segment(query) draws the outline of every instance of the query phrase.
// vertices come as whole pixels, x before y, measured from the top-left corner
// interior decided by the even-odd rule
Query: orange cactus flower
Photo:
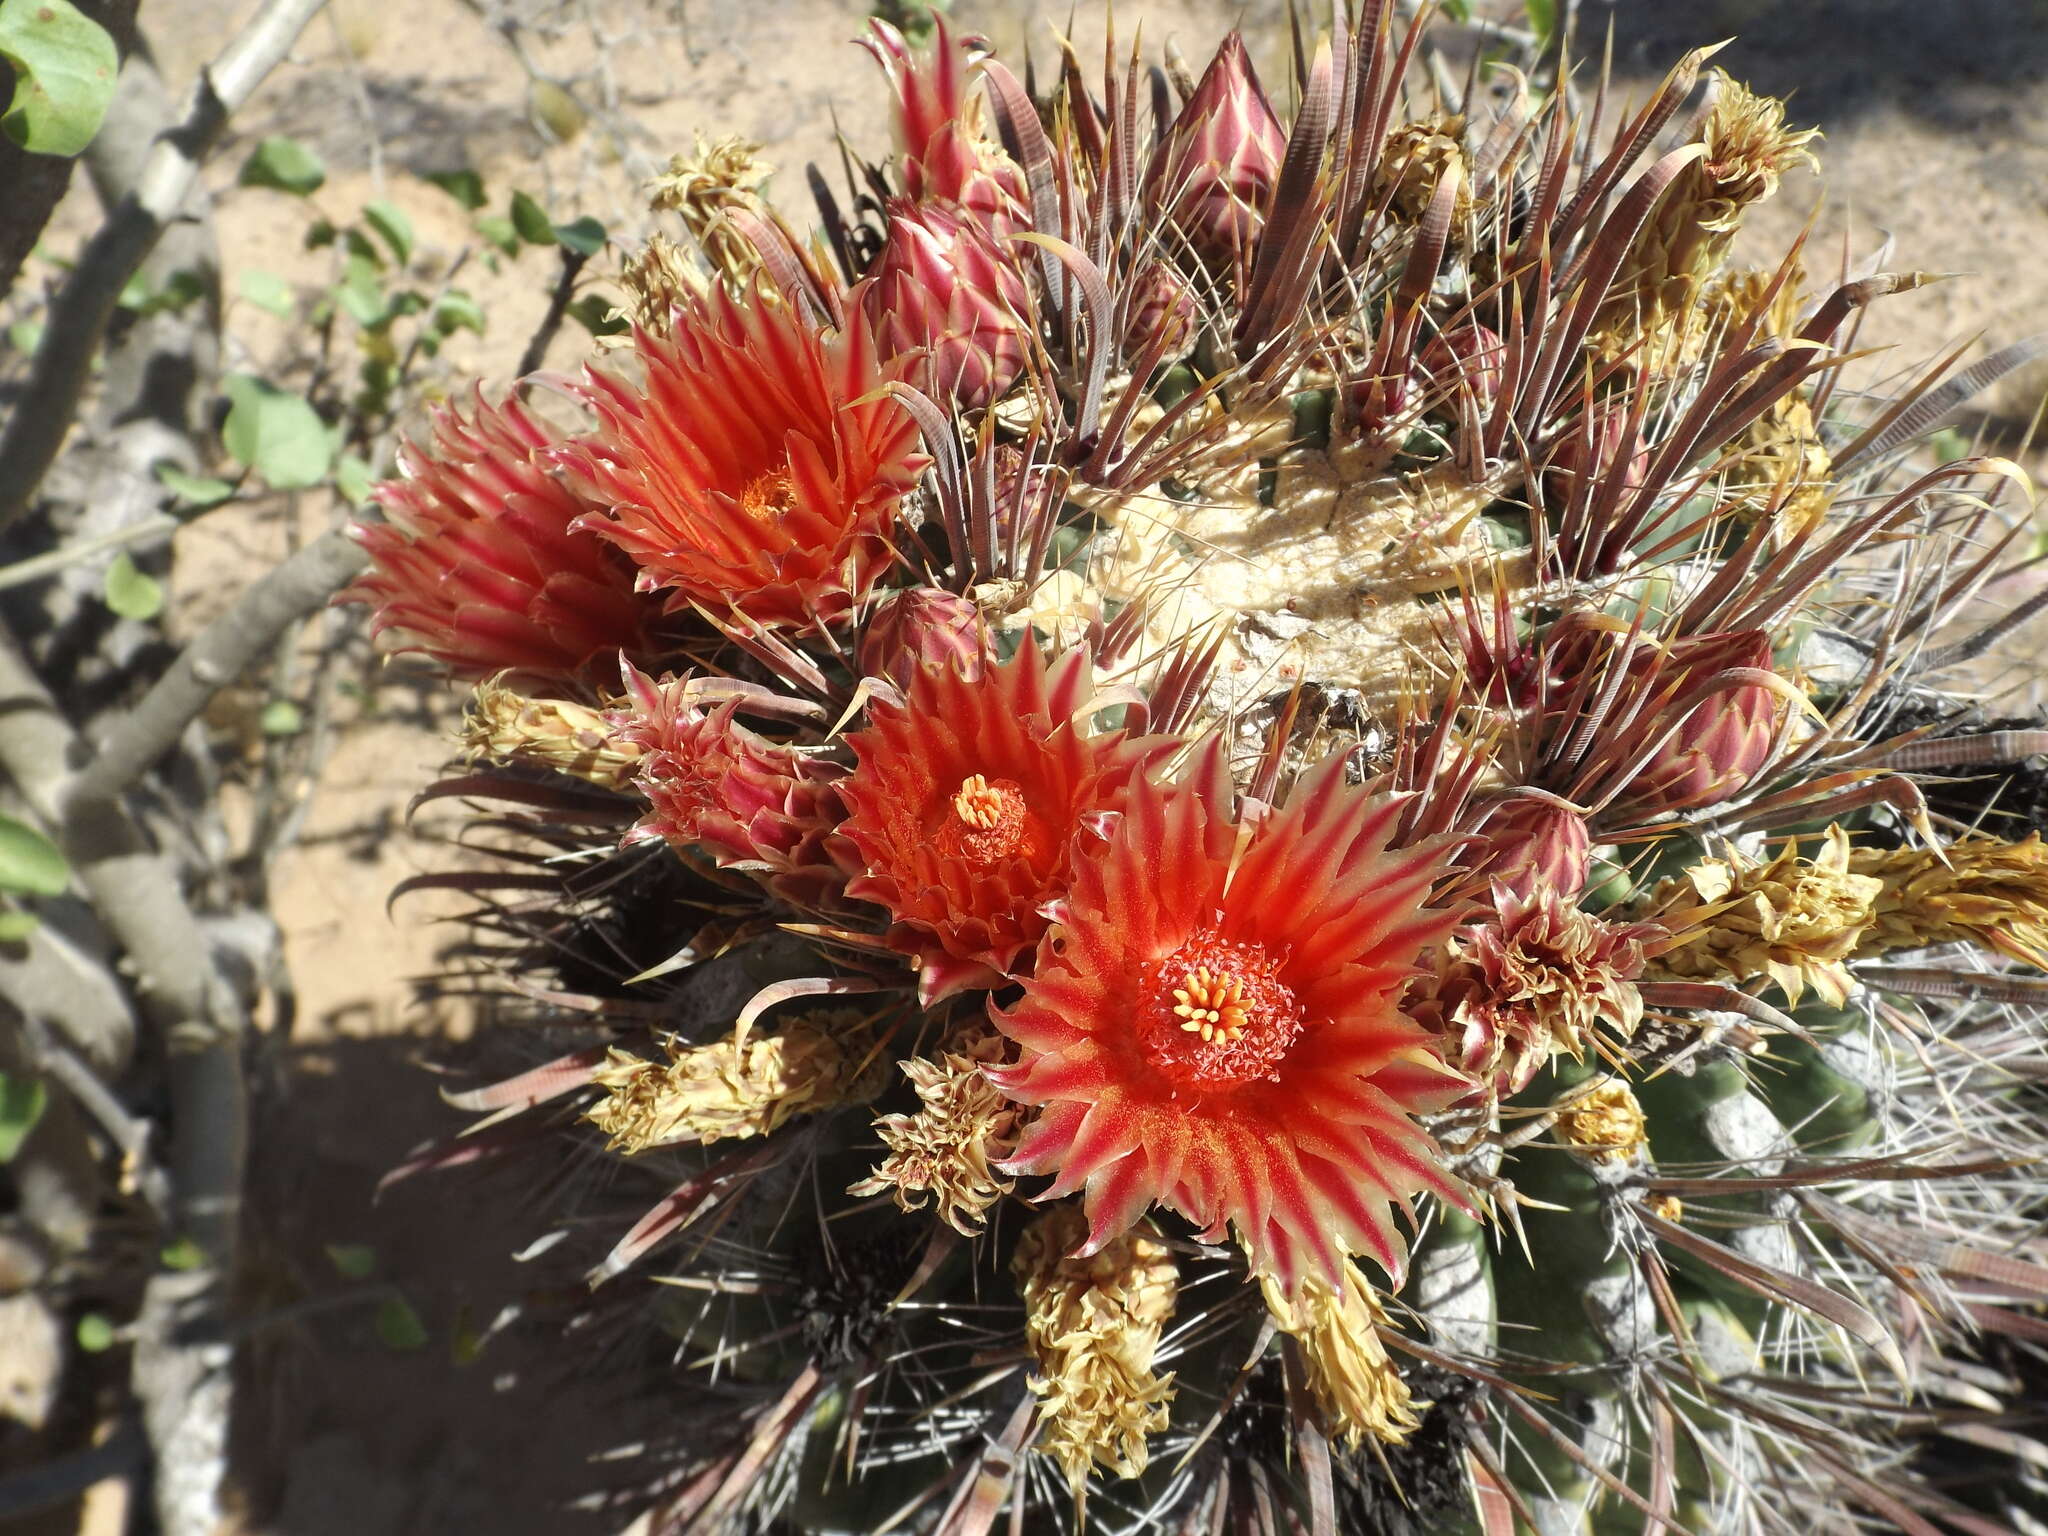
[[[1446,854],[1441,842],[1388,849],[1401,801],[1346,784],[1341,756],[1309,772],[1282,806],[1248,826],[1231,815],[1233,791],[1219,748],[1208,749],[1180,784],[1137,783],[1114,830],[1078,858],[1062,924],[1045,937],[1020,1002],[993,1017],[1022,1050],[1017,1064],[987,1070],[1010,1096],[1043,1109],[1005,1171],[1056,1175],[1046,1200],[1084,1190],[1092,1253],[1160,1203],[1201,1225],[1212,1242],[1232,1226],[1255,1264],[1291,1291],[1312,1274],[1338,1284],[1348,1252],[1369,1254],[1398,1279],[1406,1250],[1391,1213],[1422,1191],[1463,1203],[1432,1142],[1411,1117],[1455,1102],[1470,1086],[1442,1064],[1428,1035],[1398,1009],[1420,953],[1449,933],[1455,915],[1426,905]]]
[[[429,446],[407,443],[400,452],[401,477],[374,490],[388,521],[355,524],[350,533],[370,556],[370,568],[336,599],[373,607],[373,631],[392,650],[422,652],[462,678],[478,679],[500,672],[553,676],[576,674],[600,657],[608,670],[620,650],[639,652],[661,605],[633,594],[634,568],[619,552],[575,525],[590,507],[565,487],[544,461],[559,439],[514,398],[490,404],[479,391],[468,411],[449,403],[435,412]]]
[[[719,289],[677,310],[669,336],[636,333],[634,345],[645,383],[593,369],[574,390],[599,416],[599,429],[556,453],[578,487],[603,509],[581,522],[627,552],[638,566],[641,591],[670,591],[669,606],[738,610],[761,623],[810,630],[841,621],[889,563],[891,524],[926,463],[915,424],[901,406],[877,392],[900,371],[881,362],[872,333],[854,305],[842,330],[821,330],[794,304],[741,303]]]
[[[1009,663],[988,666],[924,665],[910,681],[902,703],[875,702],[867,726],[846,738],[858,765],[839,787],[851,813],[840,829],[857,850],[866,871],[848,883],[848,895],[885,906],[896,921],[892,940],[915,958],[926,1002],[968,987],[996,985],[1050,925],[1044,909],[1063,895],[1076,846],[1098,841],[1099,816],[1117,809],[1132,778],[1172,744],[1117,733],[1088,734],[1083,725],[1092,692],[1090,656],[1072,651],[1048,668],[1035,645],[1027,642]]]

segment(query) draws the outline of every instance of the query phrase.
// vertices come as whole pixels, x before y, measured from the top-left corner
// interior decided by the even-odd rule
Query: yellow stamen
[[[741,493],[739,504],[743,514],[758,521],[769,521],[786,516],[793,509],[794,487],[790,475],[781,471],[769,471],[752,480]]]
[[[991,787],[983,775],[976,773],[963,780],[953,799],[953,807],[960,820],[967,825],[984,831],[996,828],[1001,819],[1005,803],[1000,791]]]
[[[1173,1013],[1184,1021],[1180,1027],[1185,1032],[1198,1033],[1205,1042],[1233,1043],[1241,1037],[1249,1021],[1245,1005],[1245,989],[1239,978],[1227,972],[1217,973],[1205,965],[1185,974],[1182,987],[1174,989],[1175,1005]]]

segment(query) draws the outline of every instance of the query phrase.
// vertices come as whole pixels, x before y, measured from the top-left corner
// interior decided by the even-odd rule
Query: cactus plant
[[[654,1531],[1157,1531],[1997,1529],[2021,1482],[1950,1486],[1930,1443],[2039,1459],[2004,1418],[2048,1285],[2031,1164],[2048,1145],[2039,1091],[2048,855],[1931,813],[1920,778],[2048,746],[2032,728],[1967,734],[1941,705],[1956,625],[2020,536],[2025,476],[1999,458],[1915,459],[1914,440],[1961,391],[1930,378],[1903,401],[1857,393],[1846,370],[1861,310],[1924,279],[1884,272],[1807,288],[1800,248],[1761,273],[1729,266],[1734,230],[1814,139],[1692,54],[1610,132],[1511,72],[1403,121],[1413,37],[1370,0],[1297,58],[1291,118],[1273,106],[1234,36],[1200,75],[1112,53],[1099,81],[1072,55],[1044,97],[938,19],[928,51],[874,23],[902,143],[803,236],[754,198],[696,207],[686,163],[662,187],[703,256],[636,265],[631,339],[564,391],[589,419],[546,427],[513,401],[453,414],[389,487],[359,587],[384,633],[477,683],[469,768],[430,793],[500,800],[506,875],[456,874],[499,973],[570,1050],[455,1102],[498,1121],[454,1158],[552,1146],[618,1169],[564,1224],[586,1236],[637,1189],[660,1194],[608,1232],[589,1308],[673,1342],[678,1459],[636,1528]]]

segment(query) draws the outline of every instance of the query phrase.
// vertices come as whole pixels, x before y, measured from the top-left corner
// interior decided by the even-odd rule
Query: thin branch
[[[341,531],[329,531],[256,581],[227,611],[205,628],[107,739],[95,759],[78,776],[67,792],[73,820],[82,807],[116,798],[170,749],[213,696],[266,652],[288,626],[317,610],[367,563],[362,549]]]
[[[283,58],[325,0],[271,0],[200,76],[192,89],[183,119],[159,135],[137,186],[105,219],[49,307],[44,332],[18,405],[0,438],[0,529],[25,514],[69,433],[107,325],[124,288],[181,209],[203,163],[232,116]]]
[[[43,554],[0,567],[0,591],[41,579],[69,566],[111,551],[169,536],[180,526],[179,519],[168,515],[160,515],[101,534],[80,539]]]
[[[522,380],[540,368],[549,346],[560,328],[573,296],[575,283],[588,257],[564,245],[561,249],[561,271],[543,318],[528,342],[518,364],[515,377]]]

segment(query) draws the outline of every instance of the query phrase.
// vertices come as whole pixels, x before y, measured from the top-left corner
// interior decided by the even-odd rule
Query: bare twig
[[[574,285],[587,259],[583,254],[563,245],[561,249],[562,269],[544,316],[529,341],[520,359],[515,376],[522,379],[536,371],[542,364],[549,346],[559,330],[573,296]]]
[[[179,526],[179,520],[166,514],[98,535],[80,539],[43,554],[0,567],[0,590],[39,580],[71,565],[114,550],[168,536]]]
[[[59,1507],[107,1478],[127,1476],[137,1469],[147,1449],[136,1422],[125,1419],[110,1437],[98,1445],[14,1474],[0,1482],[0,1520],[19,1519]]]
[[[201,166],[231,116],[282,59],[325,0],[271,0],[195,82],[183,119],[159,136],[139,183],[102,223],[51,305],[21,401],[0,437],[0,528],[11,524],[33,505],[36,493],[69,432],[107,324],[126,285],[181,208]]]
[[[328,532],[258,580],[227,611],[200,633],[102,746],[100,753],[69,788],[70,803],[78,808],[118,797],[172,746],[213,695],[263,655],[289,625],[315,611],[361,569],[366,559],[360,547],[338,530]]]

